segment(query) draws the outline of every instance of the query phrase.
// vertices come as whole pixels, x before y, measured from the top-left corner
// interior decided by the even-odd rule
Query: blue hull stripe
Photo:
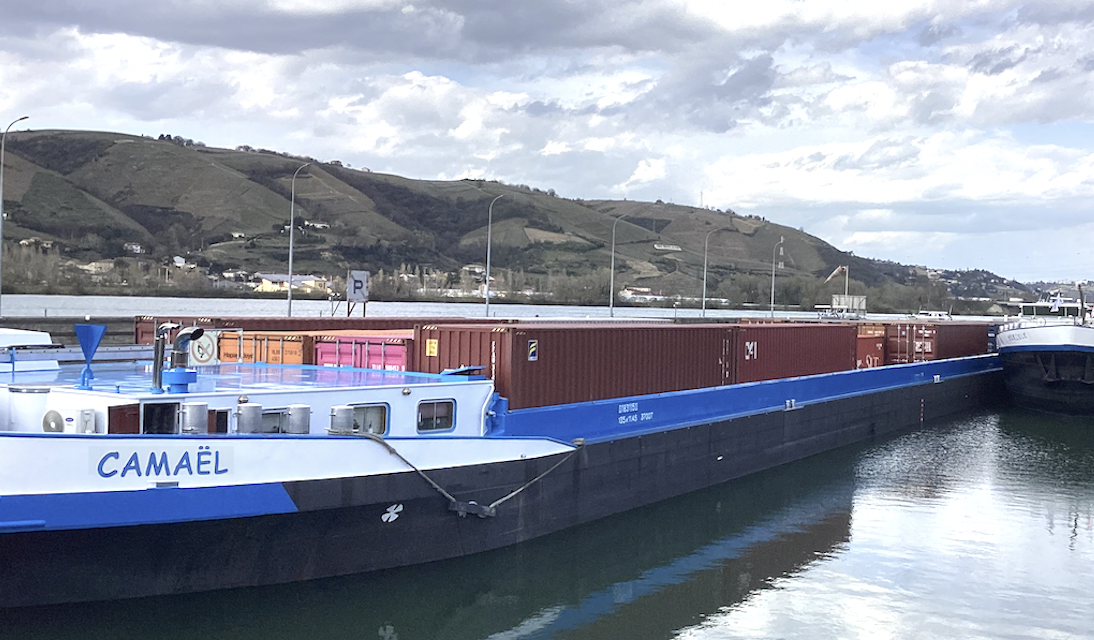
[[[1013,346],[999,347],[998,352],[1002,354],[1013,352],[1043,352],[1047,354],[1054,352],[1094,352],[1094,347],[1091,346],[1072,344],[1049,345],[1043,344],[1037,345]]]
[[[0,534],[13,531],[94,528],[233,518],[296,512],[297,508],[280,483],[199,488],[151,488],[146,490],[93,493],[77,493],[42,495],[17,495],[0,497]]]
[[[980,374],[1002,369],[999,355],[985,355],[976,357],[887,366],[803,377],[632,397],[557,406],[500,411],[492,424],[491,436],[550,437],[566,443],[580,437],[591,443],[620,439],[739,417],[789,409],[787,402],[793,400],[793,407],[898,388],[929,384],[955,377]]]

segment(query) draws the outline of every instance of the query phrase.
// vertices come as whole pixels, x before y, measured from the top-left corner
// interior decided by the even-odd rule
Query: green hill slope
[[[250,271],[286,271],[292,175],[307,161],[295,182],[295,271],[342,275],[347,269],[392,270],[407,265],[456,273],[462,265],[485,262],[488,204],[501,194],[493,209],[492,262],[495,269],[543,276],[600,277],[611,264],[612,229],[616,219],[616,283],[651,287],[671,295],[698,296],[706,257],[710,294],[733,289],[743,299],[761,300],[762,279],[769,277],[775,256],[784,264],[779,277],[794,276],[812,282],[849,263],[853,279],[871,288],[907,281],[909,270],[899,265],[855,257],[803,232],[750,216],[672,204],[606,200],[586,201],[565,199],[537,189],[481,180],[421,181],[266,151],[217,149],[177,138],[158,139],[106,132],[30,131],[8,134],[5,182],[5,241],[35,237],[56,242],[69,257],[85,261],[126,256],[126,243],[138,243],[157,260],[185,254],[216,269],[234,267]],[[779,238],[784,238],[782,257],[772,255]]]

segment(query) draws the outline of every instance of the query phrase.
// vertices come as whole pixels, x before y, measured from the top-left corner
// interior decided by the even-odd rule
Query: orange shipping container
[[[218,338],[218,356],[221,362],[263,362],[273,364],[314,364],[314,337],[306,334],[279,332],[222,331]]]

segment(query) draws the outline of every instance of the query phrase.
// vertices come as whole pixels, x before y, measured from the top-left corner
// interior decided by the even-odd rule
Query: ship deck
[[[221,364],[192,367],[198,374],[197,382],[190,386],[190,391],[204,393],[257,391],[304,391],[322,389],[384,387],[445,382],[457,382],[466,377],[410,372],[303,365],[288,365],[256,363]],[[152,385],[152,361],[96,363],[92,365],[93,377],[90,387],[96,391],[134,395],[148,395]],[[0,374],[0,386],[20,385],[63,386],[79,386],[84,365],[65,364],[52,371],[18,372]]]

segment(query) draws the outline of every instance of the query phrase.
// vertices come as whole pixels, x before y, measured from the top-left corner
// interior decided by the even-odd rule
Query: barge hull
[[[588,442],[571,454],[432,471],[428,475],[461,502],[487,505],[524,487],[496,509],[496,517],[458,516],[443,497],[414,471],[383,476],[288,482],[282,484],[298,511],[294,513],[230,519],[93,529],[0,533],[0,607],[115,599],[282,583],[358,573],[466,555],[506,546],[717,484],[852,443],[893,434],[957,412],[982,408],[997,400],[1003,385],[999,370],[891,388],[624,437]]]
[[[1043,412],[1067,415],[1094,415],[1094,352],[1062,349],[1009,351],[1000,355],[1004,368],[1004,382],[1011,399],[1017,406]]]

